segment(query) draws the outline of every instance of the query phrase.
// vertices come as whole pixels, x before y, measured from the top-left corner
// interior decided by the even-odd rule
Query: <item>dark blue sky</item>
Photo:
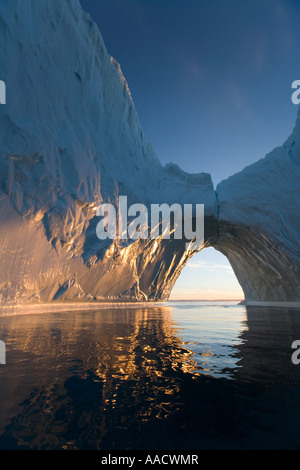
[[[144,132],[163,164],[173,161],[189,172],[210,172],[215,184],[262,157],[287,138],[294,124],[297,110],[291,101],[291,83],[300,77],[299,56],[300,44],[300,2],[295,0],[81,0],[81,4],[99,26],[108,51],[120,64],[129,85]]]

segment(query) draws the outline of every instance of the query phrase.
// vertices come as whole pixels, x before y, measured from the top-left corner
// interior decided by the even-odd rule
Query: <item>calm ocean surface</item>
[[[293,341],[300,339],[300,309],[248,308],[228,302],[170,302],[169,307],[116,309],[80,312],[48,313],[0,318],[0,339],[6,343],[6,365],[0,365],[0,449],[72,449],[135,450],[270,449],[300,449],[300,365],[294,365],[291,360]]]

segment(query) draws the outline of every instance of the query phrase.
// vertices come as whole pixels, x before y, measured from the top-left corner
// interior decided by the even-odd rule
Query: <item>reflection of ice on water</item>
[[[190,349],[195,365],[193,373],[197,374],[208,375],[214,377],[224,377],[231,379],[236,371],[240,367],[239,363],[240,359],[237,355],[237,347],[243,343],[242,334],[247,328],[246,308],[232,303],[187,302],[173,302],[176,307],[173,313],[174,320],[180,327],[177,333],[183,341],[183,345]]]
[[[0,437],[8,423],[12,420],[12,433],[20,445],[40,448],[49,444],[56,446],[62,439],[64,448],[76,448],[81,431],[77,425],[78,420],[86,425],[99,441],[117,425],[121,433],[132,421],[147,422],[156,419],[165,419],[179,408],[175,398],[179,391],[180,383],[179,376],[195,369],[195,364],[190,358],[192,353],[181,345],[168,308],[154,309],[104,310],[96,312],[68,312],[3,318],[0,327],[0,335],[3,330],[10,353],[10,366],[5,373],[0,369]],[[37,418],[41,432],[32,435],[28,444],[28,437],[36,426]],[[43,443],[40,438],[43,434],[47,435]],[[70,436],[65,443],[64,434]]]
[[[245,447],[252,447],[257,442],[272,446],[299,445],[297,433],[300,416],[300,368],[291,364],[291,341],[300,338],[300,311],[287,312],[259,309],[247,309],[243,306],[176,303],[174,308],[104,310],[95,312],[71,312],[1,318],[0,336],[5,341],[9,356],[9,366],[0,367],[0,447],[48,449],[115,449],[144,448],[151,445],[153,449],[215,448],[217,435],[219,445],[240,447],[242,435]]]

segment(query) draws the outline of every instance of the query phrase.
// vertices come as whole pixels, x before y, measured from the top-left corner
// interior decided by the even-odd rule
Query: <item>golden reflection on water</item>
[[[168,308],[144,309],[105,310],[93,312],[74,312],[13,317],[1,319],[0,338],[6,342],[7,354],[7,367],[0,370],[0,435],[8,424],[17,430],[12,434],[19,444],[28,446],[28,429],[34,429],[30,441],[30,447],[36,448],[57,446],[60,441],[59,435],[68,433],[68,429],[77,426],[97,429],[96,435],[99,440],[112,428],[127,429],[132,418],[141,423],[153,419],[164,419],[177,410],[179,405],[173,397],[179,394],[180,381],[177,374],[191,373],[196,367],[192,352],[184,348]],[[64,448],[76,448],[75,439],[69,438],[63,443]]]
[[[6,342],[6,365],[0,366],[0,448],[53,449],[185,449],[250,448],[256,445],[270,448],[299,447],[300,392],[300,367],[291,362],[291,342],[300,338],[300,311],[281,311],[277,309],[261,309],[239,307],[193,305],[178,305],[175,309],[157,308],[120,309],[33,315],[0,318],[0,339]]]

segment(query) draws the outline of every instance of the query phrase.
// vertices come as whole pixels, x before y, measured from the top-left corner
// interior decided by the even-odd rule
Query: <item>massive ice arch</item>
[[[300,220],[299,216],[300,184],[300,117],[288,141],[261,160],[220,184],[215,190],[208,174],[189,175],[174,165],[162,166],[143,134],[126,81],[117,63],[107,52],[98,28],[76,0],[64,1],[11,0],[0,4],[0,33],[2,46],[0,52],[1,78],[7,85],[6,105],[0,105],[0,304],[32,302],[111,300],[157,301],[168,299],[172,288],[182,269],[192,254],[185,251],[185,240],[145,240],[101,243],[95,233],[95,210],[101,201],[113,202],[119,195],[127,195],[129,203],[203,203],[205,207],[205,246],[213,246],[227,256],[249,302],[300,302]]]

